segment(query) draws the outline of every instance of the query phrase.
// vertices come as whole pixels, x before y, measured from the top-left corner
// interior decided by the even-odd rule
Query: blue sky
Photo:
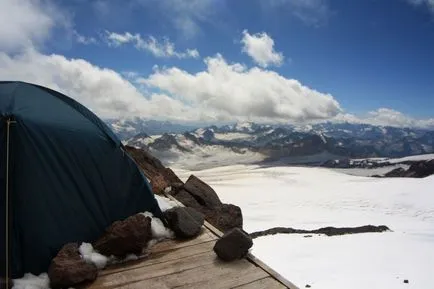
[[[358,1],[336,0],[245,0],[235,1],[213,0],[172,0],[88,1],[2,0],[5,10],[18,12],[3,16],[18,18],[20,14],[30,13],[28,24],[13,19],[5,24],[10,32],[0,30],[0,42],[12,44],[0,46],[0,50],[4,55],[0,58],[1,78],[15,77],[21,80],[38,82],[62,91],[84,103],[103,116],[118,112],[119,116],[134,115],[178,120],[211,121],[244,120],[290,122],[327,120],[367,122],[403,126],[434,127],[434,0],[372,0]],[[14,64],[30,72],[25,73],[6,69]],[[44,70],[53,69],[47,76],[38,74],[35,65]],[[24,40],[11,36],[11,31],[26,35]],[[33,66],[28,68],[29,58]],[[53,61],[63,62],[56,66]],[[75,83],[70,77],[77,77]]]

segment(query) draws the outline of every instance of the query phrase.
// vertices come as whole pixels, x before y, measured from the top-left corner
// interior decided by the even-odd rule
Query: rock
[[[434,160],[431,160],[427,161],[417,161],[413,162],[407,170],[400,168],[395,169],[385,174],[384,177],[398,177],[419,178],[423,178],[431,175],[434,174]]]
[[[204,216],[193,208],[183,207],[178,207],[167,210],[164,214],[166,219],[168,223],[171,230],[174,231],[175,235],[180,238],[190,238],[195,237],[201,233],[202,227],[204,223]]]
[[[49,266],[48,273],[51,288],[67,288],[86,281],[92,281],[96,279],[98,272],[97,267],[93,264],[86,263],[81,257],[78,250],[79,247],[77,243],[68,243],[60,250]]]
[[[184,206],[198,209],[202,208],[202,207],[190,193],[182,189],[175,195],[174,196],[177,200],[181,202]]]
[[[137,214],[122,221],[116,221],[108,228],[102,237],[95,242],[94,248],[102,254],[106,256],[110,256],[113,255],[117,257],[123,257],[126,255],[131,253],[136,254],[140,254],[147,243],[152,238],[151,225],[151,218],[145,216],[141,214]]]
[[[241,228],[242,230],[243,224],[242,212],[239,207],[231,204],[224,204],[219,207],[212,209],[202,209],[201,212],[205,214],[206,220],[214,226],[223,232],[225,232],[234,228]]]
[[[406,279],[402,282],[408,284],[409,282],[410,281]]]
[[[390,171],[383,176],[387,177],[399,177],[403,176],[406,171],[405,169],[401,168],[398,168],[394,169]]]
[[[164,190],[165,188],[169,186],[169,184],[162,175],[158,174],[153,177],[152,177],[150,181],[152,188],[153,193],[156,194],[161,194]]]
[[[190,193],[196,200],[200,204],[205,207],[209,208],[213,208],[221,206],[222,204],[215,191],[211,187],[195,176],[191,175],[185,184],[184,189]]]
[[[306,283],[305,288],[311,288],[311,287],[308,283],[307,285]]]
[[[252,239],[247,233],[242,230],[238,228],[235,228],[225,233],[216,243],[215,242],[214,251],[221,260],[227,261],[231,261],[242,258],[247,254],[249,249],[252,247],[253,243]]]

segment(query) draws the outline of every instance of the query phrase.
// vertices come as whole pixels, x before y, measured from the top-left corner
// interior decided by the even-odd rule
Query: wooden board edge
[[[291,289],[300,289],[297,286],[288,280],[280,274],[267,265],[261,260],[257,257],[252,254],[253,253],[248,253],[246,257],[247,261],[248,260],[262,269],[266,272],[273,278],[285,286]],[[208,222],[206,220],[203,225],[210,231],[218,237],[224,236],[223,235],[223,233],[218,229]],[[184,207],[184,205],[174,197],[171,195],[164,193],[165,196],[181,206]]]

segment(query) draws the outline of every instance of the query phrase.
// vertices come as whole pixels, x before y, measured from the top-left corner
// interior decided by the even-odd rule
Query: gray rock
[[[181,207],[176,207],[166,211],[164,214],[167,221],[171,230],[175,233],[176,237],[181,238],[190,238],[195,237],[201,233],[202,227],[204,223],[204,216],[193,208]]]
[[[234,228],[223,235],[216,243],[213,249],[219,258],[225,261],[232,261],[243,257],[247,254],[249,249],[252,247],[253,243],[252,238],[247,233],[242,230],[238,228]]]
[[[208,208],[213,208],[218,207],[222,205],[222,203],[216,193],[211,187],[195,176],[191,175],[185,184],[184,189],[190,193],[196,200],[199,204]]]

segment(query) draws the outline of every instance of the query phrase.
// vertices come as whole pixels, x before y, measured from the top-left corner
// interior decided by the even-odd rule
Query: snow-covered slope
[[[301,288],[308,284],[315,288],[327,289],[396,288],[432,288],[432,277],[434,265],[434,176],[423,179],[382,179],[350,176],[323,168],[296,168],[284,167],[266,168],[239,165],[206,170],[194,173],[213,187],[224,202],[234,203],[242,208],[246,231],[251,232],[277,226],[311,229],[328,226],[358,226],[370,224],[388,226],[394,232],[361,234],[330,237],[314,235],[310,238],[306,238],[302,235],[278,235],[258,238],[254,240],[253,253]],[[184,180],[191,172],[180,170],[175,170]],[[405,279],[409,280],[409,284],[404,284]]]

